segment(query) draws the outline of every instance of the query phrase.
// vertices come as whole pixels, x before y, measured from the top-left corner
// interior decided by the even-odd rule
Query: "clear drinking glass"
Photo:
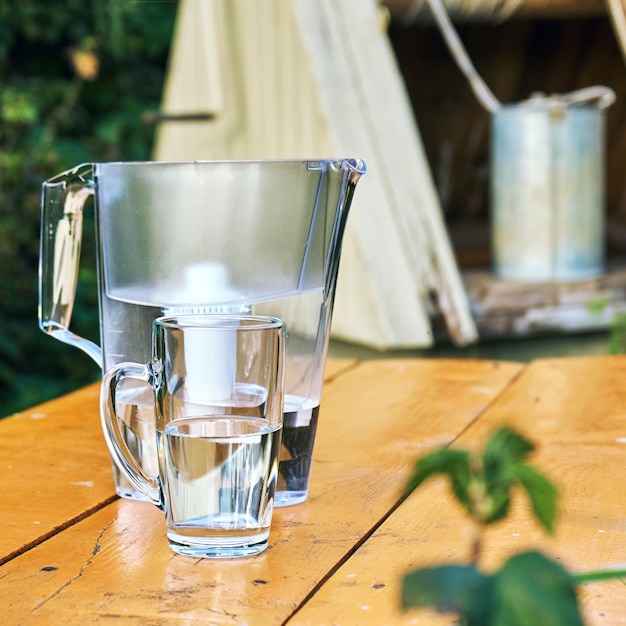
[[[149,364],[123,363],[108,370],[102,379],[101,413],[105,438],[115,461],[137,491],[165,512],[167,536],[171,547],[177,553],[197,557],[236,557],[257,554],[267,547],[274,502],[283,419],[284,349],[284,322],[276,318],[261,316],[209,314],[162,317],[154,320],[152,339],[153,358]],[[157,448],[158,478],[147,474],[129,447],[116,412],[116,395],[124,381],[142,380],[152,386],[155,418],[151,441],[142,442]]]

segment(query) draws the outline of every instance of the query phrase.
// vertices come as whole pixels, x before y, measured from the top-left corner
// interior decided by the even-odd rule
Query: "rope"
[[[500,109],[501,105],[490,89],[482,79],[476,70],[469,56],[453,26],[441,0],[427,0],[444,39],[451,53],[455,59],[459,67],[468,80],[474,93],[484,108],[491,113],[494,114]]]

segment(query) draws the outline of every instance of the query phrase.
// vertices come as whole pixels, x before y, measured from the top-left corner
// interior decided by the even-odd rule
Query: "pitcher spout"
[[[362,175],[366,173],[367,169],[366,163],[361,159],[346,159],[346,163],[350,169],[351,175],[354,182],[357,182]]]

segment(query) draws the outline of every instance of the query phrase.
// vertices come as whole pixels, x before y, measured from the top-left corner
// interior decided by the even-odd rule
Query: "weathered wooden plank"
[[[529,515],[527,500],[515,498],[511,518],[489,530],[484,543],[483,565],[489,570],[498,566],[512,553],[532,548],[543,549],[571,570],[580,571],[626,562],[626,484],[622,478],[626,469],[626,357],[587,357],[534,361],[516,380],[454,444],[475,449],[482,446],[491,430],[503,424],[513,426],[537,443],[536,464],[549,474],[561,488],[561,517],[554,538],[546,537]],[[423,486],[403,503],[362,547],[334,575],[288,624],[293,625],[328,623],[390,624],[456,624],[451,617],[434,617],[431,611],[402,611],[400,607],[400,588],[403,575],[413,569],[444,563],[464,563],[469,559],[468,521],[451,498],[448,485],[439,479]],[[581,602],[588,625],[625,624],[626,589],[620,580],[586,586],[581,591]]]
[[[330,379],[325,389],[311,480],[310,500],[299,506],[276,510],[268,551],[253,559],[223,561],[197,560],[172,554],[167,547],[161,513],[149,505],[120,499],[0,567],[0,602],[7,623],[22,623],[27,620],[43,623],[96,624],[122,617],[126,623],[280,624],[289,616],[307,595],[394,506],[416,453],[451,440],[476,419],[522,368],[522,364],[465,360],[376,360],[363,362]],[[52,490],[61,499],[63,488]]]
[[[3,419],[0,423],[0,463],[2,479],[0,483],[0,500],[5,513],[0,538],[0,562],[36,544],[116,497],[112,478],[111,463],[101,432],[98,404],[99,385],[95,384],[71,394]]]
[[[454,0],[443,0],[447,9],[455,19],[464,20],[485,20],[500,21],[504,19],[517,17],[530,18],[567,18],[586,17],[602,15],[606,14],[606,5],[604,0],[507,0],[499,2],[488,0],[469,2]],[[429,20],[428,0],[385,0],[384,4],[389,8],[392,19],[403,20]]]
[[[455,343],[462,345],[475,341],[477,336],[443,220],[438,198],[428,169],[419,131],[407,105],[407,94],[398,73],[386,34],[381,31],[377,4],[358,0],[337,4],[327,0],[313,4],[299,0],[293,4],[317,82],[317,89],[327,124],[341,150],[359,151],[370,167],[372,178],[363,180],[365,197],[359,200],[347,231],[353,242],[348,239],[340,275],[333,330],[337,337],[382,348],[427,346],[433,344],[429,324],[431,299],[436,301],[445,319],[449,335]]]
[[[74,393],[33,408],[0,421],[0,461],[3,479],[0,483],[0,499],[3,503],[3,510],[11,511],[0,534],[0,563],[40,542],[116,498],[109,455],[101,431],[98,402],[99,385],[95,384]],[[324,377],[334,378],[357,365],[354,359],[328,359]]]
[[[596,279],[568,282],[540,282],[526,283],[499,279],[485,271],[465,271],[463,277],[470,304],[481,338],[520,336],[544,333],[605,329],[611,326],[618,314],[626,312],[626,271],[616,264],[602,276]]]

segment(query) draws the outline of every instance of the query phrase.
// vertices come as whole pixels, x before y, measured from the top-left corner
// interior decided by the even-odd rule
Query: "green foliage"
[[[434,606],[441,613],[451,613],[462,614],[465,618],[468,626],[488,624],[489,615],[491,611],[493,584],[492,578],[483,574],[473,565],[466,566],[451,565],[447,566],[420,569],[409,574],[403,579],[402,594],[402,602],[404,607],[419,607]]]
[[[626,313],[618,311],[614,313],[609,324],[609,345],[608,350],[609,354],[622,354],[626,353]],[[607,312],[610,302],[606,295],[586,302],[586,309],[594,316],[601,319]]]
[[[408,575],[403,582],[403,603],[405,607],[434,606],[441,612],[451,612],[464,615],[466,626],[582,626],[583,622],[578,609],[574,579],[559,565],[538,552],[528,552],[511,557],[496,574],[491,576],[483,574],[473,566],[446,566],[419,570]]]
[[[403,580],[402,601],[404,607],[434,606],[441,612],[451,612],[461,615],[467,626],[579,626],[583,623],[577,602],[576,589],[578,584],[624,576],[626,571],[610,570],[571,575],[557,563],[535,551],[511,556],[494,575],[483,574],[478,567],[482,534],[486,527],[504,518],[508,512],[513,488],[521,488],[526,492],[536,519],[546,531],[552,532],[557,515],[557,491],[551,481],[528,463],[528,458],[534,449],[532,443],[511,429],[505,427],[493,432],[482,454],[472,455],[468,451],[440,449],[418,460],[407,486],[409,494],[431,476],[444,475],[450,479],[454,495],[468,513],[476,527],[470,565],[450,565],[416,570],[408,574]]]
[[[470,456],[467,451],[443,448],[418,460],[413,474],[407,486],[407,492],[411,492],[429,477],[442,474],[449,478],[454,492],[458,500],[470,512],[472,508],[470,493],[474,480],[474,476],[470,464]]]
[[[81,162],[120,160],[149,160],[155,128],[141,123],[142,112],[158,110],[177,6],[175,2],[129,2],[125,0],[66,0],[62,6],[40,0],[0,1],[0,417],[99,378],[98,368],[87,356],[44,335],[37,326],[39,234],[41,182]],[[75,332],[97,341],[99,336],[93,223],[90,210],[86,211],[80,281],[72,322]]]
[[[615,314],[610,326],[609,354],[622,354],[626,353],[626,313],[620,312]]]
[[[413,474],[407,486],[407,491],[412,491],[425,480],[433,476],[442,474],[450,478],[454,494],[475,522],[480,525],[493,523],[505,517],[509,509],[512,488],[521,487],[526,491],[537,519],[548,532],[553,531],[557,513],[557,491],[552,483],[527,463],[527,458],[534,448],[530,442],[506,426],[496,431],[490,439],[482,455],[472,457],[467,451],[443,448],[418,460]]]

